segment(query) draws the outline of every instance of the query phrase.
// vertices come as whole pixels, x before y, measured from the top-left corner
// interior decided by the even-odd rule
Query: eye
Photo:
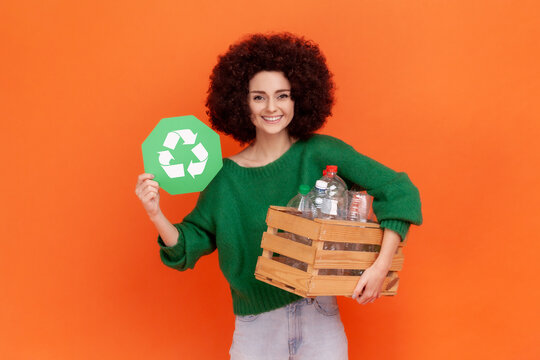
[[[265,99],[260,95],[255,95],[253,98],[254,101],[260,101]]]
[[[278,96],[278,99],[285,99],[289,98],[289,95],[285,93],[281,94]]]

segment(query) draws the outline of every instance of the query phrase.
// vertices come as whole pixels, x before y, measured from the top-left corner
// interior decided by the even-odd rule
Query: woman
[[[234,45],[220,58],[211,75],[207,104],[209,118],[214,128],[248,145],[239,153],[224,160],[223,168],[199,197],[196,207],[181,223],[173,225],[159,209],[159,187],[151,174],[140,174],[135,190],[160,235],[158,239],[162,261],[168,266],[181,270],[192,268],[200,257],[218,249],[220,267],[230,286],[236,323],[230,354],[232,359],[347,359],[347,342],[334,296],[305,299],[254,279],[257,257],[261,254],[260,239],[266,228],[265,215],[270,205],[284,205],[295,195],[300,184],[314,184],[327,164],[337,164],[342,177],[365,188],[374,198],[373,206],[384,233],[381,251],[375,263],[363,273],[353,295],[360,304],[367,304],[380,296],[382,284],[400,240],[404,238],[411,223],[421,224],[420,202],[417,190],[404,173],[398,173],[360,154],[348,145],[333,137],[314,134],[324,123],[331,112],[334,85],[324,57],[316,44],[288,33],[271,35],[253,35]]]

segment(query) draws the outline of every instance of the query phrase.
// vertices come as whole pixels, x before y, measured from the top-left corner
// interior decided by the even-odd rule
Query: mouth
[[[261,116],[264,121],[268,123],[276,123],[280,121],[283,116],[284,115],[280,115],[276,116]]]

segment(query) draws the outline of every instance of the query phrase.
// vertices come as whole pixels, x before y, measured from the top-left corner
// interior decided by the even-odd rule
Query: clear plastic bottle
[[[347,203],[347,187],[344,181],[337,176],[337,166],[332,165],[328,165],[326,169],[326,174],[324,179],[328,181],[327,190],[321,206],[321,219],[346,219]],[[343,243],[326,242],[324,248],[328,250],[345,250],[347,244]],[[330,275],[345,275],[344,269],[330,269],[323,271],[323,274]]]
[[[288,202],[287,206],[292,214],[301,216],[312,220],[316,214],[316,209],[309,195],[310,189],[309,185],[300,185],[299,187],[298,194]],[[307,264],[295,259],[283,256],[283,263],[293,267],[301,269],[305,271]],[[288,233],[290,240],[311,246],[312,242],[311,239],[296,234]]]
[[[323,176],[318,180],[316,181],[321,181],[326,183],[327,184],[329,183],[330,179],[330,177],[329,179],[327,175],[327,171],[325,168],[322,172]]]
[[[294,197],[288,202],[287,207],[294,209],[296,211],[300,212],[300,215],[305,218],[312,219],[316,216],[316,210],[314,203],[309,195],[310,191],[310,187],[307,185],[300,185],[299,187],[298,194]]]
[[[321,209],[321,219],[345,219],[347,210],[347,199],[346,192],[339,185],[336,180],[331,180],[328,184],[325,195],[322,202]]]
[[[340,187],[344,190],[342,191],[347,191],[348,188],[344,180],[337,174],[339,168],[335,165],[327,165],[326,170],[326,174],[325,176],[331,179],[333,178],[343,186]]]
[[[312,201],[316,209],[315,218],[321,218],[322,215],[321,210],[322,205],[324,197],[325,197],[326,191],[328,184],[329,183],[325,181],[321,179],[322,180],[317,180],[314,187],[309,194]]]
[[[372,209],[373,197],[365,191],[354,191],[350,190],[352,191],[348,191],[348,205],[347,220],[364,222],[373,221],[373,211]]]
[[[346,208],[345,198],[340,192],[335,189],[331,189],[327,189],[327,190],[321,206],[321,219],[345,219],[344,215]]]
[[[322,170],[323,176],[320,180],[324,181],[328,183],[333,179],[334,179],[339,182],[342,186],[339,187],[345,190],[346,191],[347,190],[347,186],[345,182],[342,178],[337,175],[337,171],[338,167],[335,165],[327,165],[326,169]]]
[[[310,191],[310,187],[307,185],[300,185],[299,187],[298,194],[289,201],[287,205],[288,208],[291,208],[292,212],[303,217],[308,219],[312,219],[317,216],[317,210],[310,196],[309,195]],[[291,240],[299,242],[311,246],[312,241],[305,237],[295,234],[291,234]]]
[[[351,190],[347,192],[348,194],[348,205],[347,220],[351,221],[366,222],[370,221],[371,217],[372,211],[371,205],[373,201],[373,197],[369,195],[366,191],[355,191]],[[350,243],[347,250],[356,251],[371,251],[371,245],[359,244],[354,244]]]
[[[346,219],[347,209],[347,187],[345,183],[337,174],[337,166],[329,165],[327,167],[326,177],[328,180],[328,184],[326,193],[327,195],[322,207],[323,218],[328,219]]]

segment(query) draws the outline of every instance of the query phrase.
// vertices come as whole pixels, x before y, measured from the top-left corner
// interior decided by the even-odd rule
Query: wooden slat
[[[278,211],[286,212],[291,209],[287,208],[289,207],[283,206],[276,206],[272,205],[268,208],[270,209]]]
[[[309,288],[307,292],[307,296],[323,296],[328,295],[347,296],[351,296],[360,278],[359,276],[342,276],[320,275],[312,278]],[[385,290],[380,293],[383,295],[392,295],[396,293],[391,290],[387,290],[388,283],[394,280],[396,275],[389,275],[384,281],[382,287]]]
[[[356,243],[381,245],[383,234],[383,230],[378,228],[372,228],[348,226],[344,226],[327,223],[321,224],[321,226],[318,239],[327,241]]]
[[[387,275],[387,276],[383,285],[381,294],[385,296],[389,296],[396,295],[398,287],[399,281],[399,277],[397,272],[393,271]]]
[[[316,248],[274,235],[265,232],[261,242],[261,246],[263,249],[271,251],[310,264],[314,263]]]
[[[370,228],[380,228],[380,225],[377,223],[365,222],[355,221],[345,220],[323,219],[316,219],[313,221],[323,224],[329,224],[347,226],[359,227]]]
[[[255,274],[256,279],[257,279],[264,282],[282,289],[296,294],[303,297],[306,297],[306,292],[301,290],[295,289],[280,282],[266,277]]]
[[[301,291],[307,291],[309,279],[312,276],[306,272],[278,262],[260,256],[256,266],[255,275],[263,276],[290,286]]]
[[[266,258],[271,259],[273,256],[273,252],[266,249],[263,249],[262,256]],[[275,235],[276,233],[277,235],[277,229],[269,226],[267,229],[267,233]]]
[[[375,252],[349,251],[329,250],[322,250],[317,252],[314,265],[314,269],[365,269],[372,265],[378,256],[379,253]],[[404,258],[403,253],[400,251],[393,257],[390,271],[398,271],[402,269]]]
[[[382,293],[384,295],[395,295],[397,292],[399,283],[399,279],[398,276],[387,283],[386,288]]]
[[[316,253],[322,251],[324,245],[324,241],[315,240],[314,239],[312,244],[316,249]],[[313,265],[309,265],[308,267],[308,271],[312,276],[317,275],[318,275],[319,271],[319,270],[314,268]]]
[[[304,291],[300,291],[277,281],[262,276],[256,275],[254,276],[259,280],[282,289],[283,290],[296,294],[303,297],[308,297],[332,295],[339,295],[337,294],[312,294],[308,295],[308,293]],[[399,277],[388,282],[387,287],[388,285],[389,289],[381,291],[381,295],[386,296],[392,296],[396,295],[399,282]],[[342,296],[352,296],[352,291],[349,295],[346,294]],[[392,286],[390,286],[390,282],[392,282]]]
[[[314,222],[314,221],[284,212],[285,207],[277,207],[271,206],[268,211],[266,221],[268,226],[272,227],[296,234],[312,239],[317,239],[319,236],[319,232],[320,224]]]

